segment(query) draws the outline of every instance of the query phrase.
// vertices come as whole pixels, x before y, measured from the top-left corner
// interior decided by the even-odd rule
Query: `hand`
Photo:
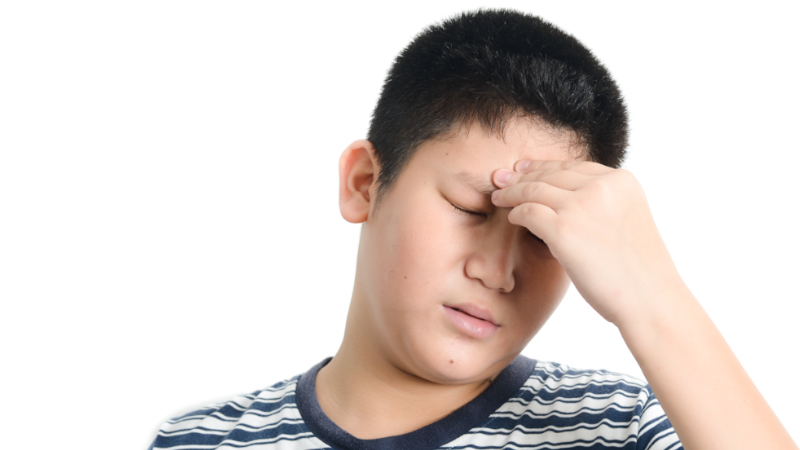
[[[496,206],[512,208],[507,219],[513,224],[525,227],[547,244],[552,254],[561,264],[583,298],[604,318],[618,326],[629,317],[634,320],[643,305],[682,282],[655,225],[642,188],[630,172],[587,161],[521,161],[516,162],[514,172],[500,169],[493,173],[492,180],[500,189],[494,192],[492,200]]]

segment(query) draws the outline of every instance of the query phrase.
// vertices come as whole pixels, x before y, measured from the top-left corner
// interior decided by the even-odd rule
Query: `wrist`
[[[671,324],[677,325],[686,321],[687,317],[693,315],[690,310],[699,308],[699,304],[681,278],[677,275],[663,282],[646,294],[642,294],[619,313],[613,322],[627,342],[628,336],[642,338],[642,334],[658,333]]]

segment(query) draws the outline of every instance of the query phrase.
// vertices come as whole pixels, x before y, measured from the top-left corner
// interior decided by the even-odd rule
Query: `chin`
[[[490,348],[476,348],[474,340],[467,338],[458,338],[453,342],[444,342],[435,347],[430,345],[425,346],[411,358],[413,362],[410,366],[414,368],[410,372],[419,377],[438,384],[466,384],[483,381],[494,377],[516,358],[519,352],[508,354],[498,359],[497,354],[503,354],[502,350]],[[477,347],[481,347],[480,342]]]

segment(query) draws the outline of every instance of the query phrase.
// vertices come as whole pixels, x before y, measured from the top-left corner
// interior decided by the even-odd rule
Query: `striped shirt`
[[[201,409],[169,421],[161,427],[151,449],[191,450],[196,449],[304,450],[319,449],[356,450],[509,449],[576,449],[677,450],[683,447],[649,386],[632,377],[602,370],[577,370],[561,364],[535,361],[520,355],[477,397],[445,418],[420,429],[403,435],[366,440],[356,438],[340,428],[325,415],[318,403],[315,390],[316,374],[331,358],[322,361],[307,372],[259,391]]]

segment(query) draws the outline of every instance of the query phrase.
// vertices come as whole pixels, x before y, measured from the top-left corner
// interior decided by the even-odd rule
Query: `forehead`
[[[539,160],[579,160],[584,158],[585,153],[581,146],[577,144],[573,133],[551,127],[530,119],[512,119],[506,125],[502,133],[492,133],[478,125],[463,127],[445,139],[428,141],[422,144],[413,157],[428,167],[435,167],[442,171],[462,179],[473,177],[487,178],[490,173],[499,168],[513,169],[513,164],[522,159]]]

